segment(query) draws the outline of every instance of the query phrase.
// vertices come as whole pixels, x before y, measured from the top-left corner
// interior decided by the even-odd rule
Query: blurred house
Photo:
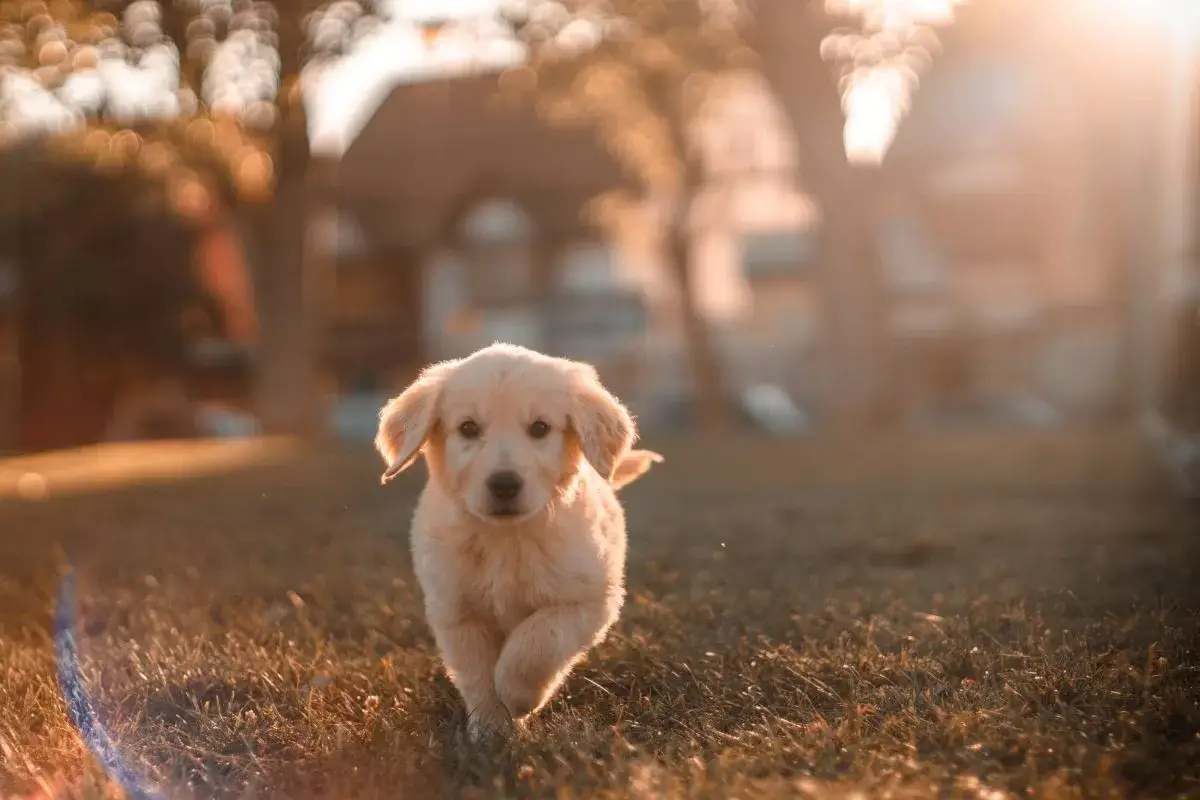
[[[995,12],[963,13],[960,23],[946,33],[947,48],[921,87],[883,170],[879,248],[895,367],[894,383],[909,413],[935,413],[950,404],[1036,423],[1100,418],[1130,407],[1128,360],[1133,358],[1131,260],[1122,247],[1120,226],[1135,218],[1142,198],[1128,194],[1129,143],[1112,135],[1130,108],[1129,85],[1106,85],[1096,55],[1072,58],[1062,48],[1063,19],[1048,10],[1044,17],[1027,9],[1023,15],[1004,18]],[[939,359],[957,378],[937,399],[928,395],[937,382],[923,379]],[[1088,88],[1107,88],[1117,100],[1097,100]],[[1143,149],[1153,125],[1132,134]]]
[[[327,363],[342,389],[372,389],[402,383],[424,362],[463,354],[499,338],[595,363],[618,393],[636,407],[647,407],[685,392],[684,347],[675,285],[662,260],[653,205],[624,209],[617,224],[590,225],[588,204],[618,189],[636,188],[590,129],[548,126],[531,106],[503,98],[496,76],[484,75],[396,86],[338,163],[323,245],[335,263],[328,331]],[[696,133],[709,165],[711,184],[698,201],[691,225],[698,242],[698,304],[717,329],[719,346],[739,369],[738,381],[778,380],[801,389],[790,354],[800,356],[811,343],[812,315],[786,299],[805,296],[811,277],[810,254],[793,251],[813,222],[812,204],[794,188],[794,146],[761,83],[740,79]]]
[[[585,132],[545,127],[529,107],[500,103],[495,74],[395,86],[338,164],[335,181],[336,212],[329,221],[327,247],[335,261],[327,359],[340,386],[393,385],[408,379],[425,360],[454,356],[499,337],[543,348],[551,332],[541,298],[572,290],[558,279],[572,273],[565,262],[592,259],[581,269],[599,269],[599,282],[611,294],[624,284],[619,275],[604,275],[607,247],[581,222],[585,204],[599,193],[621,184],[620,172]],[[596,296],[594,303],[625,302]]]

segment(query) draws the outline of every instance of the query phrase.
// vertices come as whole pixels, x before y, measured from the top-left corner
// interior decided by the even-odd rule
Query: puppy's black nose
[[[489,476],[486,481],[486,487],[493,497],[498,500],[513,500],[518,496],[523,486],[523,480],[520,475],[513,471],[499,471]]]

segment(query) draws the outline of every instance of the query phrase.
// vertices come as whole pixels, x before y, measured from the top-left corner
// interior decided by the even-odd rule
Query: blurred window
[[[547,322],[552,339],[564,354],[577,358],[601,358],[636,344],[648,325],[648,310],[643,297],[637,291],[617,288],[602,292],[598,291],[577,292],[565,291],[559,294],[547,310]]]
[[[791,227],[787,228],[743,232],[741,236],[742,272],[749,281],[788,275],[798,276],[808,271],[814,264],[817,230],[805,227]]]
[[[887,216],[880,225],[878,232],[880,257],[884,278],[890,287],[902,293],[915,293],[934,292],[946,288],[949,280],[947,267],[938,248],[919,218],[907,213],[895,213]]]
[[[528,301],[533,290],[532,249],[532,224],[527,214],[516,202],[506,199],[484,201],[474,208],[462,222],[461,231],[463,236],[471,298],[473,303],[483,307],[515,305]]]
[[[335,265],[347,261],[355,261],[365,256],[369,250],[368,239],[358,220],[351,214],[344,210],[333,209],[318,216],[315,226],[316,241],[315,246],[323,254],[331,258]]]
[[[562,266],[559,279],[561,288],[566,291],[584,293],[609,290],[619,285],[619,279],[615,256],[611,248],[604,243],[577,243],[567,248],[562,256]]]

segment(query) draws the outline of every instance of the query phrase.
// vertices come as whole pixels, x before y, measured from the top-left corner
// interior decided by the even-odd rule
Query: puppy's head
[[[382,411],[376,445],[389,464],[382,481],[389,481],[424,454],[432,479],[440,482],[473,516],[493,522],[521,521],[538,513],[560,495],[573,491],[579,471],[591,468],[610,481],[628,453],[636,436],[635,424],[626,409],[600,383],[595,370],[588,365],[547,356],[513,345],[495,344],[461,360],[442,363],[426,369],[408,389],[388,403]]]

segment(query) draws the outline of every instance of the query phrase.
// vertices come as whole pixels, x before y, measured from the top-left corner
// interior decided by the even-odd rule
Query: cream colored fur
[[[465,702],[471,735],[478,737],[537,711],[551,698],[576,663],[605,635],[623,607],[626,548],[625,516],[614,492],[648,470],[658,454],[630,450],[637,433],[630,414],[600,383],[593,367],[505,344],[494,344],[468,357],[431,366],[382,410],[376,445],[389,465],[382,479],[386,482],[423,455],[430,475],[415,509],[411,538],[415,572],[424,594],[426,614],[449,676]],[[525,482],[518,501],[499,518],[486,480],[497,471],[515,471]]]

